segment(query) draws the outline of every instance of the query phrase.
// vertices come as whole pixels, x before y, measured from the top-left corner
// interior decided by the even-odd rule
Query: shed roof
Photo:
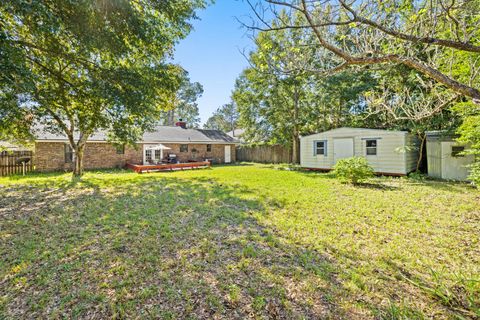
[[[430,141],[436,140],[441,141],[454,141],[457,137],[458,139],[459,135],[449,132],[445,130],[437,130],[435,131],[427,131],[425,132],[427,140]]]
[[[315,133],[311,135],[307,135],[309,136],[313,136],[314,135],[330,133],[334,132],[338,132],[345,131],[343,132],[354,131],[361,131],[366,133],[369,132],[374,132],[392,134],[407,134],[410,132],[406,131],[391,130],[379,129],[364,128],[344,127],[339,127],[341,128],[337,128],[321,132]]]
[[[157,126],[152,132],[145,132],[142,139],[139,143],[216,143],[233,144],[238,143],[238,141],[219,130],[187,129],[174,126]],[[34,133],[37,141],[67,141],[67,138],[65,134],[58,134],[47,132],[38,128]],[[88,140],[90,142],[104,142],[109,140],[105,131],[99,131],[92,135]],[[78,134],[75,134],[76,138],[78,138]]]

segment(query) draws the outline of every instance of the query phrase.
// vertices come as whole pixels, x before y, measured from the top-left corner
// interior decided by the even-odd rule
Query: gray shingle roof
[[[186,129],[180,127],[166,126],[158,126],[151,132],[145,132],[142,141],[138,141],[141,143],[208,143],[238,143],[237,140],[218,130]],[[37,129],[35,135],[37,140],[45,140],[66,141],[67,139],[64,134],[53,134]],[[90,137],[88,141],[107,141],[107,136],[105,132],[98,132]]]

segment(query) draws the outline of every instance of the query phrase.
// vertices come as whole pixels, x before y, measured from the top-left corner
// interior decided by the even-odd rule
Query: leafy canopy
[[[168,64],[166,59],[172,54],[175,43],[191,31],[190,19],[195,18],[195,10],[205,6],[204,0],[119,0],[115,1],[95,0],[71,1],[58,0],[40,1],[13,0],[0,3],[0,116],[0,138],[26,137],[32,124],[42,124],[47,131],[66,133],[73,148],[78,149],[90,134],[99,129],[108,130],[112,139],[128,142],[132,142],[158,119],[161,110],[168,106],[169,98],[178,88],[182,70],[177,66]]]

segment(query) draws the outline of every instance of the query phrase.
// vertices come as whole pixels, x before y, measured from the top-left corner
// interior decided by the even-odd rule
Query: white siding
[[[438,137],[434,138],[427,139],[427,150],[428,172],[429,176],[442,179],[453,180],[467,180],[469,174],[469,170],[468,166],[474,162],[474,155],[467,155],[459,157],[452,157],[452,147],[461,145],[450,137]],[[468,149],[468,144],[465,148]]]
[[[452,157],[452,146],[458,146],[459,144],[453,141],[444,141],[440,143],[442,152],[441,151],[442,174],[441,178],[449,180],[467,180],[470,171],[468,166],[474,162],[474,155],[467,155],[459,157]]]
[[[333,140],[337,138],[354,138],[354,155],[357,156],[365,157],[376,172],[396,174],[407,174],[410,170],[411,159],[417,151],[413,150],[405,150],[406,138],[407,132],[369,129],[349,128],[341,128],[300,138],[301,139],[301,166],[307,168],[330,169],[334,167],[334,147]],[[327,141],[327,155],[314,155],[314,141],[323,141]],[[366,139],[377,139],[377,156],[366,155]],[[409,159],[409,166],[406,165],[406,159]]]
[[[442,172],[441,149],[441,142],[438,140],[427,140],[427,151],[426,149],[427,155],[428,175],[435,178],[442,178]]]

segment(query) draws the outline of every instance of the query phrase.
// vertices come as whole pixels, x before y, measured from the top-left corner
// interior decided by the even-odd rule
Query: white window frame
[[[375,139],[371,138],[373,139],[365,139],[366,156],[377,156],[378,154],[378,140],[380,139]],[[374,147],[370,146],[369,148],[368,143],[370,141],[375,141],[375,145]],[[373,154],[368,154],[369,150],[375,150],[375,153]]]
[[[315,156],[327,156],[327,140],[315,140],[313,146],[314,157]],[[320,143],[323,143],[323,147],[318,147],[319,142]],[[323,150],[323,153],[318,153],[319,150]]]
[[[147,150],[149,149],[145,150],[145,160],[147,163],[153,159],[153,150]]]

